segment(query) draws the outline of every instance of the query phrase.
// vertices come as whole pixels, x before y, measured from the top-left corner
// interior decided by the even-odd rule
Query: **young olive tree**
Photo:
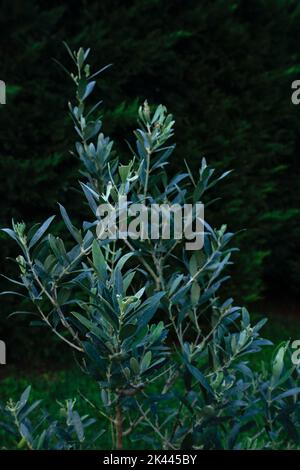
[[[139,236],[130,237],[120,231],[107,238],[99,236],[99,206],[114,207],[125,197],[129,208],[135,204],[167,206],[214,202],[207,200],[207,192],[230,172],[217,176],[202,158],[198,174],[193,174],[185,162],[186,172],[170,177],[167,166],[176,146],[170,142],[174,134],[174,119],[161,104],[153,110],[146,102],[140,107],[134,145],[129,144],[129,159],[121,165],[110,138],[103,134],[98,109],[101,103],[89,107],[88,102],[96,84],[96,79],[105,68],[93,74],[87,62],[90,49],[73,52],[66,46],[74,67],[72,73],[63,67],[73,81],[76,92],[76,104],[68,104],[77,135],[76,153],[81,162],[84,181],[80,183],[88,207],[87,218],[80,229],[74,226],[66,209],[60,205],[60,212],[72,242],[48,233],[53,216],[37,227],[28,230],[25,224],[13,222],[12,227],[3,229],[19,246],[20,254],[16,259],[20,270],[20,279],[11,281],[26,292],[41,322],[73,350],[82,367],[99,385],[99,403],[93,405],[102,426],[111,437],[111,448],[121,449],[130,441],[133,447],[137,439],[144,447],[170,449],[190,448],[197,449],[221,449],[296,447],[299,439],[299,406],[296,395],[300,392],[298,368],[290,362],[288,343],[275,349],[272,365],[261,368],[255,367],[249,357],[271,343],[259,335],[265,319],[252,326],[246,309],[233,305],[233,299],[222,300],[218,290],[228,277],[224,273],[234,249],[230,245],[233,236],[224,224],[220,229],[214,229],[204,221],[204,244],[201,250],[185,250],[185,238],[166,237],[152,238],[144,235],[144,227],[139,227]],[[16,419],[19,403],[1,407],[5,416],[4,424],[13,428],[29,448],[50,448],[51,440],[38,436],[38,445],[34,447],[27,416]],[[83,422],[68,401],[68,437],[74,431],[79,441],[84,441]],[[55,429],[53,448],[58,448],[57,438],[59,434]],[[60,448],[77,448],[68,445],[71,437]],[[126,222],[132,221],[132,214],[125,214]],[[155,222],[163,231],[161,219]],[[41,436],[49,436],[45,428]],[[94,444],[90,442],[84,445],[91,448]]]

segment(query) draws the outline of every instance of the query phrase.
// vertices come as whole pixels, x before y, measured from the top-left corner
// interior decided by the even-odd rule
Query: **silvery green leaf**
[[[141,373],[145,372],[149,367],[151,363],[152,358],[152,354],[151,351],[148,351],[143,358],[140,365]]]
[[[132,370],[135,374],[139,374],[140,372],[140,367],[138,361],[137,362],[136,358],[132,357],[130,360],[130,366]]]
[[[297,387],[290,389],[277,395],[277,396],[272,399],[272,401],[276,401],[284,399],[289,397],[298,395],[300,392],[300,387]]]
[[[107,278],[107,272],[106,261],[104,257],[98,241],[94,240],[92,245],[92,249],[93,263],[98,274],[100,278],[103,282],[105,282]]]
[[[212,389],[209,383],[203,374],[197,368],[192,365],[188,363],[186,363],[186,366],[187,368],[190,372],[196,379],[200,384],[200,385],[204,387],[207,392],[211,395],[214,396],[214,394]]]
[[[56,216],[52,216],[47,219],[35,233],[31,239],[29,244],[29,248],[32,248],[43,236],[47,230],[51,223],[55,217]]]
[[[82,100],[85,100],[92,92],[96,84],[96,81],[92,81],[88,83],[86,87],[85,91],[83,95]]]
[[[75,240],[80,244],[82,243],[82,238],[79,231],[74,227],[71,221],[65,208],[60,204],[59,205],[60,211],[66,226],[69,231]]]

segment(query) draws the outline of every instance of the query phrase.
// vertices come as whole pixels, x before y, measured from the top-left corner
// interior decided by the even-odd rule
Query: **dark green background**
[[[57,212],[57,200],[64,204],[75,218],[80,207],[80,198],[73,189],[79,178],[77,160],[68,153],[73,146],[74,134],[67,110],[67,101],[73,97],[72,84],[52,60],[69,61],[61,42],[65,39],[73,49],[80,46],[92,48],[90,63],[100,66],[111,62],[115,65],[103,75],[96,93],[104,99],[103,114],[105,132],[115,138],[123,162],[129,156],[125,142],[135,125],[137,107],[146,98],[153,104],[164,103],[175,116],[177,148],[170,171],[182,168],[184,157],[195,171],[203,156],[220,171],[234,168],[234,173],[216,189],[214,196],[222,196],[222,200],[211,207],[206,217],[214,227],[226,222],[232,231],[247,229],[236,236],[236,244],[241,249],[231,270],[233,278],[226,288],[227,294],[248,305],[263,298],[263,305],[268,305],[267,313],[280,310],[277,303],[281,301],[283,314],[298,306],[300,279],[299,243],[300,231],[299,219],[300,205],[299,184],[300,108],[291,104],[291,82],[300,78],[300,5],[298,1],[276,0],[197,0],[115,0],[59,2],[9,0],[1,2],[0,27],[0,78],[7,83],[7,104],[0,107],[0,226],[7,226],[12,218],[33,223]],[[44,360],[53,356],[53,337],[28,328],[22,319],[7,320],[7,316],[19,304],[19,300],[4,296],[1,300],[0,338],[8,341],[11,361],[33,361],[35,354]],[[12,269],[4,257],[16,255],[16,247],[1,234],[1,271],[11,275]],[[1,281],[1,290],[10,287],[6,281]]]

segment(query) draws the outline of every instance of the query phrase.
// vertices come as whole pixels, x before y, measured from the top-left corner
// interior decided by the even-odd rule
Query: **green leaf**
[[[124,255],[118,260],[118,261],[116,265],[116,269],[120,269],[121,270],[126,262],[127,262],[127,260],[131,258],[134,254],[135,253],[128,253]]]
[[[141,362],[140,367],[142,373],[146,371],[149,367],[151,363],[152,358],[152,354],[151,351],[148,351],[144,356]]]
[[[19,422],[20,421],[22,421],[28,416],[39,406],[42,401],[43,400],[37,400],[30,406],[26,405],[28,406],[23,407],[21,411],[18,415]]]
[[[85,326],[85,328],[92,332],[98,337],[99,335],[100,339],[102,335],[101,332],[100,328],[95,325],[89,320],[85,317],[79,313],[75,312],[71,312],[80,323]]]
[[[130,360],[130,366],[133,372],[138,375],[140,372],[140,367],[138,361],[137,362],[136,358],[132,357]]]
[[[128,288],[129,288],[134,277],[136,273],[135,271],[130,271],[126,273],[123,279],[123,288],[125,293],[126,293]]]
[[[107,278],[106,261],[104,257],[98,241],[95,239],[92,244],[92,251],[93,263],[99,277],[102,281],[103,282],[105,282]]]
[[[118,295],[123,296],[123,280],[122,275],[120,269],[116,267],[113,273],[113,289],[114,295]]]
[[[275,357],[273,362],[272,375],[271,381],[272,385],[274,385],[280,377],[283,370],[284,364],[284,358],[287,347],[285,344],[284,346],[280,347]]]
[[[20,242],[18,237],[15,232],[11,229],[7,228],[4,228],[0,230],[4,232],[7,234],[20,245]]]
[[[31,445],[32,445],[32,437],[30,432],[27,426],[23,423],[21,423],[20,426],[20,433],[23,438]]]
[[[23,407],[27,402],[30,395],[31,390],[31,386],[28,386],[22,394],[20,398],[19,404],[19,408]]]
[[[81,244],[82,242],[82,238],[79,231],[74,227],[69,217],[65,208],[60,204],[59,205],[60,211],[63,219],[67,228],[77,243]]]
[[[200,384],[203,388],[204,387],[207,392],[212,396],[214,396],[213,390],[212,389],[207,380],[201,372],[195,367],[190,364],[186,363],[186,365],[188,369],[190,372]]]
[[[201,293],[200,287],[197,281],[194,281],[192,285],[191,292],[191,302],[193,307],[196,306],[199,300],[200,296],[200,291]]]
[[[157,325],[153,325],[151,331],[152,335],[151,336],[151,341],[154,342],[158,340],[162,333],[164,329],[164,325],[163,321],[160,321]]]
[[[72,423],[74,427],[75,431],[80,442],[83,442],[84,440],[84,431],[81,419],[77,411],[73,411],[75,412],[72,412]]]
[[[77,60],[80,70],[83,65],[84,61],[84,51],[82,47],[80,47],[77,53]]]
[[[86,88],[84,94],[82,98],[82,100],[85,100],[92,92],[96,84],[96,81],[93,81],[89,82],[86,86]]]
[[[137,325],[131,324],[126,324],[128,325],[124,325],[120,333],[120,338],[123,342],[126,339],[128,339],[134,335],[137,330]]]
[[[169,296],[171,296],[176,290],[182,280],[184,276],[185,275],[181,274],[174,279],[171,285],[169,292]]]
[[[165,292],[158,292],[152,296],[147,299],[134,313],[134,316],[138,316],[139,318],[139,328],[140,328],[148,324],[156,312],[158,308],[160,301],[165,294]]]
[[[39,437],[36,448],[36,450],[42,450],[43,446],[47,433],[46,429],[45,431],[44,429],[43,431]]]
[[[26,296],[18,292],[14,291],[4,291],[0,293],[0,296],[5,295],[15,295],[21,297],[26,298]]]
[[[32,248],[42,237],[45,233],[48,228],[55,217],[56,216],[50,216],[35,233],[31,239],[29,244],[29,248]]]
[[[105,66],[100,69],[92,75],[90,77],[91,79],[94,78],[100,74],[104,71],[112,66],[112,64],[109,64]]]
[[[86,78],[84,77],[83,77],[79,80],[78,84],[77,93],[78,99],[82,101],[83,99],[83,97],[86,91],[87,83],[88,83]]]
[[[101,344],[100,348],[98,343],[96,348],[96,346],[95,345],[88,341],[84,341],[82,344],[85,352],[94,365],[97,367],[97,372],[99,373],[100,372],[105,378],[106,364],[105,359],[101,356],[102,352],[104,354],[108,352],[109,351],[108,349],[102,341],[97,336],[97,341],[101,343]],[[93,338],[93,334],[91,334],[92,339]]]
[[[282,393],[281,393],[275,397],[274,397],[272,401],[275,401],[280,400],[284,398],[288,398],[289,397],[294,396],[300,393],[300,387],[296,387],[291,389],[290,389]]]
[[[67,50],[71,58],[76,65],[77,65],[76,61],[76,57],[75,59],[74,55],[71,50],[67,43],[64,41],[63,40],[63,44]]]
[[[95,200],[95,198],[98,202],[99,197],[88,185],[81,182],[80,183],[80,184],[85,195],[89,205],[94,215],[98,214],[97,213],[98,206]]]

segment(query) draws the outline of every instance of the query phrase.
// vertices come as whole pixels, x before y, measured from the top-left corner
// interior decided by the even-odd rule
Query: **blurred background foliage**
[[[235,257],[231,281],[225,288],[238,300],[259,310],[261,300],[268,302],[269,310],[281,300],[284,313],[288,315],[299,297],[300,278],[299,235],[300,194],[299,189],[300,109],[291,104],[291,82],[300,77],[300,3],[296,0],[142,0],[36,1],[2,0],[0,21],[1,55],[0,78],[7,83],[7,105],[0,107],[0,226],[7,226],[12,218],[32,223],[43,220],[57,211],[57,201],[68,207],[75,220],[83,210],[76,192],[79,163],[68,151],[73,148],[74,133],[67,109],[72,84],[51,58],[65,63],[66,53],[61,44],[65,39],[72,49],[89,46],[93,47],[92,64],[115,64],[103,76],[98,94],[104,101],[103,111],[104,131],[119,142],[118,150],[124,163],[129,156],[125,140],[135,124],[138,105],[146,98],[153,104],[164,103],[175,116],[177,149],[169,172],[182,168],[184,158],[195,170],[204,155],[210,164],[221,170],[234,169],[234,173],[219,186],[223,199],[207,209],[206,218],[214,227],[226,222],[232,231],[239,231],[235,241],[241,251]],[[7,316],[20,300],[6,297],[1,300],[0,337],[8,342],[9,362],[50,360],[57,349],[51,333],[32,332],[20,318],[17,324],[8,321]],[[15,255],[13,243],[3,237],[1,241],[1,272],[10,275],[4,258]],[[8,288],[5,278],[1,283],[1,290]]]

